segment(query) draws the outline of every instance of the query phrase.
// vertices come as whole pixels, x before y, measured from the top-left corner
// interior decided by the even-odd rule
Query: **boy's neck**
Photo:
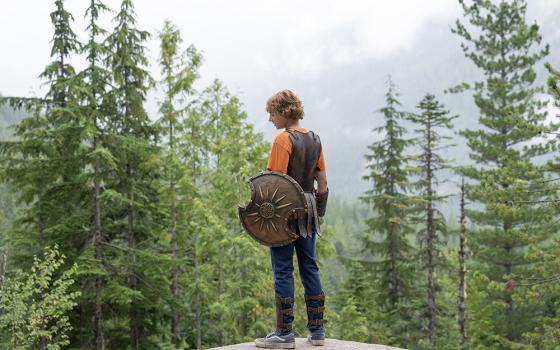
[[[285,129],[287,130],[291,128],[301,128],[299,121],[300,120],[297,120],[292,123],[288,125],[287,124]]]

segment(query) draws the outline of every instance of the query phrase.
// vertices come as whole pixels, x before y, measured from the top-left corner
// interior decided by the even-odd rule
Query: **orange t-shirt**
[[[267,169],[271,171],[276,171],[284,173],[287,173],[289,160],[292,150],[292,143],[288,131],[284,131],[275,137],[268,162]],[[316,170],[321,171],[326,171],[326,166],[322,146],[321,148],[320,155],[316,165]],[[290,130],[296,130],[303,133],[309,132],[309,130],[305,128],[290,128]]]

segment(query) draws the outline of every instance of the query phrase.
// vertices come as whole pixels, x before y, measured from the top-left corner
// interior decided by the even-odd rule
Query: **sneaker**
[[[325,341],[325,336],[324,332],[318,332],[320,331],[314,332],[310,331],[308,335],[307,340],[308,342],[315,346],[323,346]]]
[[[255,340],[255,346],[259,348],[278,349],[295,349],[295,338],[294,333],[295,332],[291,331],[287,334],[283,335],[279,332],[273,332],[269,334],[264,338],[259,338]]]

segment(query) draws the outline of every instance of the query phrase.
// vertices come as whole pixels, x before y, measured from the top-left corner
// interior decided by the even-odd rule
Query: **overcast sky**
[[[456,0],[335,1],[327,0],[300,1],[164,0],[135,0],[139,27],[155,34],[148,46],[154,75],[160,71],[155,64],[158,53],[157,33],[167,18],[180,28],[185,45],[193,44],[204,53],[204,62],[198,87],[203,88],[216,78],[222,80],[230,90],[243,101],[251,123],[270,140],[277,132],[267,121],[264,104],[268,96],[279,89],[291,88],[300,94],[306,109],[305,126],[317,131],[324,142],[332,192],[345,196],[358,195],[367,185],[360,180],[365,164],[363,158],[367,145],[373,141],[371,130],[381,119],[373,112],[382,106],[386,75],[392,75],[402,94],[403,104],[412,109],[427,91],[434,93],[455,113],[467,112],[473,103],[465,97],[442,96],[445,88],[476,76],[476,71],[462,55],[458,38],[450,33],[449,28],[462,13]],[[0,93],[7,95],[42,95],[42,91],[37,77],[49,61],[52,30],[49,15],[53,8],[52,1],[38,0],[2,1],[0,7]],[[529,0],[529,18],[541,25],[545,41],[552,44],[552,53],[547,60],[559,67],[560,30],[556,20],[560,14],[560,1]],[[67,8],[75,16],[74,29],[84,40],[84,12],[89,0],[67,0]],[[157,96],[151,95],[147,110],[155,117]],[[112,0],[105,3],[113,9],[117,10],[120,2]],[[465,116],[459,124],[468,125],[472,118]],[[105,28],[112,28],[106,19]]]

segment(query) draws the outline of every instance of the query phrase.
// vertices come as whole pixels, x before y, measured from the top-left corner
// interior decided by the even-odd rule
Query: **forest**
[[[0,346],[4,349],[204,349],[255,340],[274,328],[274,293],[269,251],[241,229],[237,208],[250,200],[249,177],[265,169],[271,145],[248,121],[243,102],[218,78],[201,90],[196,88],[204,58],[197,46],[185,42],[177,25],[167,20],[156,33],[139,28],[133,0],[122,0],[120,8],[110,9],[100,0],[90,0],[85,14],[69,14],[64,0],[53,0],[50,61],[38,77],[48,89],[43,96],[0,96]],[[458,0],[463,13],[449,28],[462,43],[458,48],[480,73],[481,80],[459,82],[444,92],[472,99],[477,108],[477,123],[462,131],[453,127],[457,115],[440,103],[437,92],[428,92],[413,106],[401,105],[398,84],[388,76],[383,106],[371,106],[379,121],[365,155],[368,190],[355,199],[331,196],[317,248],[326,297],[327,337],[413,349],[464,350],[560,350],[560,197],[559,119],[552,112],[560,108],[560,61],[549,55],[550,48],[539,32],[539,24],[528,22],[526,0]],[[302,288],[296,268],[295,332],[305,337],[306,321]],[[470,161],[463,164],[452,159],[457,134],[466,139]],[[453,205],[443,186],[450,181],[450,173],[461,179]],[[157,116],[147,112],[148,93],[156,88],[159,92]],[[160,42],[156,61],[150,61],[145,44],[153,36]],[[87,37],[78,37],[74,29],[74,16],[85,16]],[[546,65],[547,85],[537,85],[535,68]],[[85,68],[77,69],[72,63],[77,56],[85,60]],[[162,79],[153,78],[149,67],[157,67]],[[110,17],[113,27],[100,27]]]

